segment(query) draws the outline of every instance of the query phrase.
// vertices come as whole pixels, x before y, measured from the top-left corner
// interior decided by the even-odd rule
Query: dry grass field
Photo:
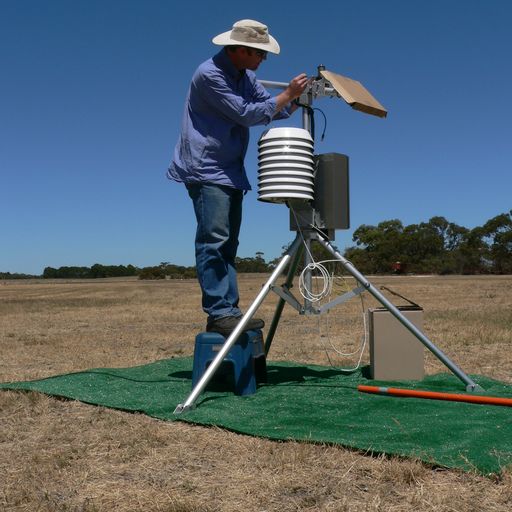
[[[512,469],[495,478],[430,467],[416,461],[373,456],[337,447],[290,442],[276,442],[243,436],[218,429],[194,426],[179,422],[163,422],[138,414],[131,414],[30,393],[2,391],[0,395],[0,511],[69,511],[73,512],[114,511],[176,512],[329,511],[512,511]],[[86,281],[0,281],[0,381],[26,380],[95,367],[123,367],[148,363],[160,359],[192,354],[194,335],[204,328],[205,317],[200,309],[200,296],[195,280],[148,282],[122,279]],[[480,277],[403,277],[372,277],[372,284],[388,286],[425,307],[425,333],[467,372],[482,374],[512,383],[512,276]],[[286,306],[269,359],[328,364],[327,351],[333,365],[351,366],[356,359],[340,357],[329,344],[347,353],[358,349],[363,330],[360,300],[355,299],[320,318],[302,317]],[[267,276],[253,275],[239,278],[244,308],[248,308]],[[270,322],[277,298],[272,294],[259,310],[259,316]],[[446,370],[429,353],[426,360],[427,374]],[[364,300],[367,307],[376,305],[371,297]]]

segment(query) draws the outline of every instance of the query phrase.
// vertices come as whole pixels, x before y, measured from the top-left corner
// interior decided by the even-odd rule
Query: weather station
[[[345,302],[366,292],[373,296],[382,306],[382,310],[395,319],[392,324],[404,326],[408,335],[425,347],[464,383],[467,393],[483,389],[479,386],[427,337],[408,314],[385,297],[333,244],[336,230],[350,229],[349,156],[337,153],[315,154],[314,102],[325,97],[340,99],[357,111],[382,118],[387,117],[387,111],[360,82],[327,70],[322,64],[297,102],[302,109],[302,128],[272,128],[264,132],[258,142],[258,200],[286,206],[289,210],[290,230],[296,234],[270,276],[231,334],[224,340],[207,367],[199,371],[195,368],[191,394],[175,408],[174,414],[180,414],[194,407],[197,400],[240,338],[249,338],[247,351],[256,346],[254,358],[268,355],[285,304],[289,305],[301,315],[322,315]],[[329,291],[329,278],[322,265],[314,261],[311,250],[312,243],[320,244],[347,273],[355,279],[356,287],[319,306],[319,299],[326,299]],[[244,328],[271,291],[280,297],[264,342],[260,347]],[[298,266],[302,260],[304,269],[299,280],[300,297],[296,297],[291,291]],[[286,89],[288,83],[260,80],[261,84],[269,89]],[[325,286],[318,292],[313,289],[313,278],[319,275],[324,277]],[[286,272],[286,278],[283,284],[277,286],[276,281]]]

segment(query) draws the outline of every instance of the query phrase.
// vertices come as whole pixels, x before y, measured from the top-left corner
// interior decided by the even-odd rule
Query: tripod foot
[[[479,385],[475,383],[474,383],[466,386],[466,392],[471,393],[478,392],[482,392],[486,391]]]
[[[173,414],[177,415],[183,413],[187,411],[195,408],[194,404],[188,405],[182,404],[178,404],[176,408],[173,413]]]

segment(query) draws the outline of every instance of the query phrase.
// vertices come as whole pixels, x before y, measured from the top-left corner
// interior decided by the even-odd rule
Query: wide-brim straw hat
[[[234,23],[232,30],[223,33],[218,35],[212,39],[213,43],[220,46],[239,45],[245,46],[262,50],[275,54],[280,54],[280,47],[276,39],[269,34],[267,26],[257,21],[248,19],[244,19]]]

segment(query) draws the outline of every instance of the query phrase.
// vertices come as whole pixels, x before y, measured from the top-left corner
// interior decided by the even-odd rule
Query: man
[[[202,292],[202,306],[208,317],[206,330],[228,335],[237,325],[242,314],[238,306],[239,298],[235,265],[244,193],[251,189],[244,167],[244,160],[249,140],[249,126],[269,124],[273,119],[286,118],[298,108],[292,101],[300,96],[308,83],[305,73],[295,77],[283,92],[273,98],[257,81],[254,72],[269,53],[279,54],[280,48],[276,40],[269,34],[266,26],[254,20],[241,20],[234,24],[232,30],[216,36],[212,43],[223,47],[216,55],[199,66],[193,76],[186,101],[181,132],[168,173],[170,179],[184,183],[192,200],[197,221],[195,248],[197,273]],[[251,319],[245,329],[260,329],[265,325],[261,319]]]

